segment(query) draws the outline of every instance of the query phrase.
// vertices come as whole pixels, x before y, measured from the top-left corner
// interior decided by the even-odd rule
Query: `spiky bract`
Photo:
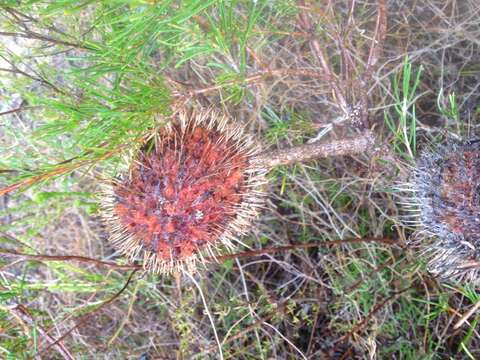
[[[480,142],[473,140],[445,145],[424,152],[420,157],[413,171],[412,179],[406,190],[411,191],[407,202],[414,223],[420,227],[414,237],[420,240],[425,251],[430,258],[428,266],[431,272],[442,277],[462,279],[469,281],[478,282],[478,266],[471,266],[480,260]]]
[[[251,136],[247,135],[241,126],[232,124],[230,119],[212,111],[199,112],[183,112],[153,135],[130,158],[128,172],[121,174],[108,186],[103,199],[103,214],[111,234],[110,239],[115,248],[132,260],[143,258],[143,268],[154,273],[168,273],[182,268],[193,271],[198,260],[204,261],[205,256],[214,258],[220,247],[232,249],[241,236],[248,231],[248,227],[255,216],[263,198],[264,170],[253,167],[250,160],[258,153],[259,148]]]

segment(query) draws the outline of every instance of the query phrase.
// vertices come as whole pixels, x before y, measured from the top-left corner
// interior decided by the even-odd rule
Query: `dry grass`
[[[217,104],[256,133],[270,150],[295,145],[316,137],[327,141],[358,133],[344,112],[311,47],[311,36],[318,40],[348,104],[355,105],[367,93],[369,126],[376,130],[380,151],[360,156],[330,159],[274,169],[270,174],[270,192],[264,212],[243,242],[253,250],[300,243],[318,243],[319,247],[241,258],[211,265],[196,276],[213,317],[225,359],[435,359],[480,357],[480,337],[475,313],[458,330],[453,327],[480,298],[474,288],[456,283],[440,282],[428,274],[416,248],[406,246],[413,229],[401,225],[401,210],[391,185],[407,177],[412,160],[402,136],[401,120],[394,107],[399,102],[393,78],[401,78],[406,56],[414,71],[422,67],[421,81],[412,100],[416,113],[407,108],[405,130],[410,132],[415,123],[417,149],[450,136],[469,137],[477,135],[480,74],[480,7],[476,1],[387,1],[387,27],[384,51],[367,82],[360,84],[375,27],[377,4],[356,0],[353,14],[349,10],[352,2],[322,2],[300,6],[284,3],[281,12],[261,12],[262,20],[256,24],[243,61],[237,40],[229,53],[197,56],[180,67],[163,71],[176,92],[208,88],[222,80],[231,84],[188,99],[188,104],[198,106]],[[43,359],[61,358],[55,346],[49,347],[35,327],[41,325],[78,359],[197,359],[218,358],[218,346],[200,294],[188,277],[168,278],[135,273],[128,287],[110,303],[93,312],[101,303],[117,295],[126,282],[130,271],[86,263],[37,261],[19,262],[7,256],[0,271],[2,291],[16,291],[16,297],[5,297],[0,346],[12,348],[17,335],[19,358],[26,349],[37,346]],[[66,177],[25,192],[0,198],[0,229],[13,236],[8,240],[2,237],[2,248],[26,252],[31,246],[37,254],[71,254],[106,260],[117,260],[98,221],[94,199],[87,195],[39,198],[39,191],[97,192],[98,176],[105,170],[99,167],[91,171],[79,170]],[[0,132],[0,144],[6,158],[20,157],[34,146],[18,137],[18,141]],[[9,129],[21,123],[28,135],[35,123],[29,115],[19,112],[0,118]],[[8,307],[21,302],[30,310],[36,326],[9,315]],[[394,239],[395,245],[374,242],[328,245],[331,240],[372,237]],[[298,12],[308,13],[317,26],[313,34],[306,34],[298,22]],[[245,86],[234,75],[228,78],[222,68],[207,66],[214,62],[236,70],[252,81]],[[234,15],[245,23],[250,7],[242,3],[236,7]],[[191,20],[207,33],[212,25],[199,15]],[[400,132],[393,132],[384,122],[384,113],[389,114]],[[447,98],[454,93],[458,109],[453,109]],[[158,64],[169,54],[155,53]],[[212,20],[221,17],[217,10],[211,9]]]

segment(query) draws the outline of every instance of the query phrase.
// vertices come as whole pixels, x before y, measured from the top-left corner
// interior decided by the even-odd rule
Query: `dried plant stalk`
[[[364,132],[358,137],[350,139],[337,140],[328,142],[316,142],[280,150],[274,150],[262,153],[251,160],[256,167],[268,169],[276,166],[293,164],[293,163],[306,161],[334,156],[341,156],[358,154],[366,152],[374,146],[374,138],[371,132]]]

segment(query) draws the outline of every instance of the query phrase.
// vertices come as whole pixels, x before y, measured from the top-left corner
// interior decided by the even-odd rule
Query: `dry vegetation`
[[[0,218],[0,353],[3,358],[86,359],[220,359],[215,330],[225,359],[472,359],[480,357],[480,337],[476,312],[455,326],[480,299],[473,285],[438,280],[427,272],[417,244],[408,245],[413,229],[404,226],[395,184],[406,180],[417,151],[448,138],[475,137],[479,120],[480,50],[480,6],[476,0],[387,1],[382,22],[382,1],[257,2],[221,3],[172,3],[160,12],[162,20],[147,24],[154,2],[112,6],[69,1],[49,8],[46,1],[14,8],[12,4],[0,7],[0,97]],[[269,175],[269,194],[264,211],[238,249],[238,256],[226,256],[190,277],[155,276],[142,273],[115,254],[99,221],[96,195],[103,177],[115,173],[118,152],[176,107],[205,107],[214,104],[248,127],[269,150],[281,149],[314,139],[326,143],[372,130],[377,142],[370,152],[274,168]],[[164,95],[162,81],[170,94]]]

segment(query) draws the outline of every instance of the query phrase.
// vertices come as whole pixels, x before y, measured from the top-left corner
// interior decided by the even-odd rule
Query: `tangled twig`
[[[292,244],[283,246],[260,249],[213,257],[207,257],[204,259],[208,262],[216,261],[221,262],[229,259],[260,256],[267,254],[292,251],[292,250],[313,248],[325,246],[354,244],[355,243],[370,242],[401,246],[397,241],[387,238],[353,238],[353,239],[325,241],[321,242]],[[124,270],[141,270],[143,266],[136,264],[127,264],[123,265],[112,262],[81,256],[73,255],[35,255],[17,252],[10,250],[0,249],[0,256],[20,259],[18,261],[74,261],[92,264],[96,266],[102,266]]]
[[[38,354],[42,353],[46,351],[53,346],[55,346],[61,342],[65,338],[70,334],[77,328],[84,324],[88,320],[97,312],[108,305],[115,301],[128,287],[132,280],[133,276],[139,269],[134,269],[130,274],[127,280],[122,288],[110,298],[103,302],[96,308],[84,316],[78,321],[76,325],[71,328],[48,346],[40,351]]]
[[[20,304],[8,310],[16,317],[20,319],[31,327],[35,328],[44,339],[50,344],[49,347],[53,347],[62,357],[63,359],[70,360],[74,360],[74,357],[58,338],[57,340],[47,332],[43,327],[36,323],[32,316],[26,307]]]

